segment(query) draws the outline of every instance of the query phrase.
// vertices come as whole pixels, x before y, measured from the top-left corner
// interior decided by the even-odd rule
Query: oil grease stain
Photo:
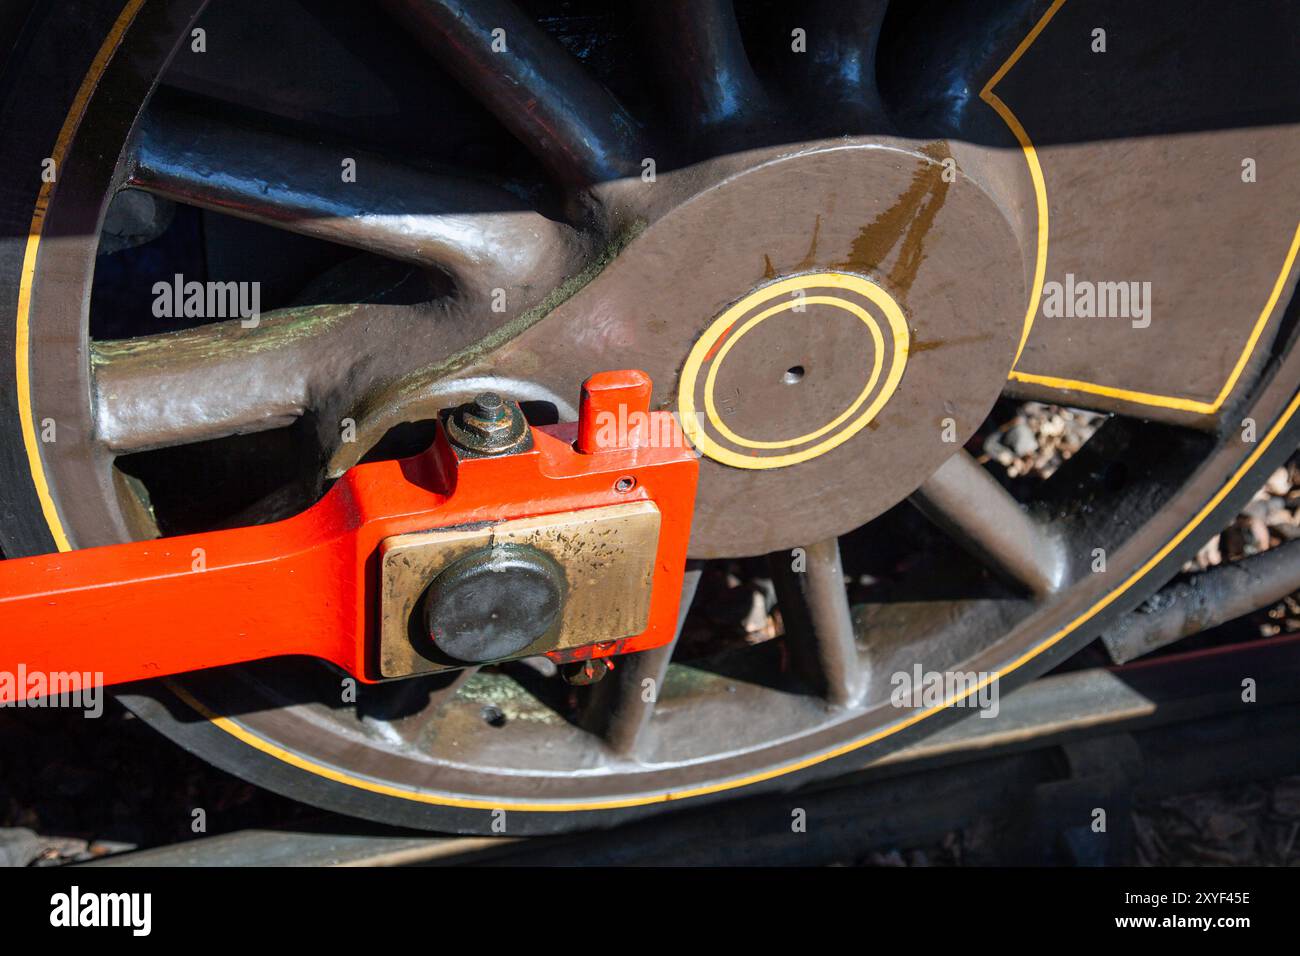
[[[897,245],[901,244],[897,258],[886,278],[904,296],[910,289],[925,258],[924,241],[946,199],[949,183],[943,180],[943,160],[950,158],[947,142],[937,141],[922,148],[922,152],[935,162],[920,164],[913,173],[910,185],[894,204],[861,229],[851,244],[849,257],[833,267],[866,274],[879,267]]]
[[[813,233],[811,239],[809,250],[803,260],[797,265],[793,271],[797,273],[811,270],[815,266],[817,254],[821,222],[821,213],[816,215]]]
[[[777,273],[769,255],[764,253],[764,270],[763,275],[764,279],[770,280],[776,278]]]
[[[984,334],[946,339],[924,340],[913,337],[908,347],[909,354],[913,354],[933,350],[946,345],[973,344],[990,340],[993,335],[986,333]]]

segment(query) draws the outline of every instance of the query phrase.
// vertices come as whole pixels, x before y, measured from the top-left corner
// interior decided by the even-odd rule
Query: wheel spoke
[[[398,259],[444,269],[463,287],[479,291],[528,285],[567,259],[570,229],[521,206],[512,194],[480,182],[437,175],[361,151],[227,122],[209,107],[160,97],[145,115],[134,141],[128,184],[180,201]],[[345,175],[344,160],[355,160],[355,179]]]
[[[356,343],[370,340],[357,332],[361,326],[375,333],[374,313],[361,306],[329,305],[272,312],[260,317],[257,327],[244,329],[238,320],[211,324],[179,332],[92,343],[97,438],[110,450],[120,454],[281,427],[301,415],[341,374],[340,369],[353,369],[363,360]]]
[[[947,532],[965,549],[1017,584],[1040,596],[1052,593],[1064,584],[1067,568],[1066,552],[1062,541],[1046,527],[1033,519],[1008,491],[967,453],[962,450],[952,457],[912,495],[911,501],[928,517]]]
[[[702,567],[688,567],[684,581],[677,631],[672,642],[656,649],[622,656],[616,659],[614,671],[594,687],[583,716],[583,726],[601,736],[612,751],[622,756],[635,758],[645,728],[653,712],[664,682],[670,661],[700,580]]]
[[[590,77],[581,65],[528,17],[506,0],[387,0],[387,5],[399,22],[461,83],[562,181],[573,184],[590,184],[623,177],[637,171],[645,154],[635,121],[603,86]]]
[[[876,75],[877,47],[888,0],[822,0],[814,8],[808,20],[807,50],[812,80],[820,96],[834,101],[840,113],[877,129],[885,127],[885,113],[878,89]]]
[[[779,552],[771,556],[770,562],[788,645],[798,664],[819,686],[827,701],[837,706],[850,706],[858,700],[865,684],[862,664],[858,653],[837,538],[829,538],[793,552]]]
[[[752,119],[761,112],[764,96],[747,57],[736,21],[732,0],[658,0],[648,5],[647,16],[653,25],[654,51],[660,62],[660,76],[668,91],[680,119],[692,137],[704,137]]]

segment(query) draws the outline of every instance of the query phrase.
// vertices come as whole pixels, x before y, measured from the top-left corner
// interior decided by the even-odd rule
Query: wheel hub
[[[859,527],[906,497],[964,442],[983,421],[1007,379],[1022,329],[1025,272],[1020,246],[1001,206],[973,177],[983,155],[953,156],[946,143],[843,141],[748,154],[739,170],[736,156],[664,176],[652,189],[671,188],[670,177],[709,182],[652,222],[588,288],[491,358],[497,374],[519,371],[560,394],[578,374],[573,357],[599,349],[602,363],[644,367],[658,383],[677,383],[656,393],[655,405],[676,410],[702,458],[699,510],[690,548],[695,558],[754,555],[797,546]]]

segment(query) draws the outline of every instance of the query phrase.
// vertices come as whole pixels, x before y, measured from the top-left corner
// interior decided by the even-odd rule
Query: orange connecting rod
[[[584,385],[579,422],[532,429],[533,449],[496,458],[461,458],[441,427],[430,449],[409,459],[362,464],[348,471],[315,506],[296,516],[273,524],[0,561],[0,672],[33,674],[90,673],[107,685],[284,655],[306,655],[325,659],[366,683],[377,678],[378,578],[375,557],[381,540],[391,535],[483,522],[495,522],[642,500],[654,501],[662,514],[650,612],[645,632],[630,638],[551,653],[557,662],[648,649],[671,641],[675,630],[698,470],[696,459],[668,412],[648,412],[649,380],[642,372],[602,372]],[[597,443],[598,423],[628,420],[654,422],[653,434],[677,438],[645,444],[643,427],[626,434],[612,426]]]

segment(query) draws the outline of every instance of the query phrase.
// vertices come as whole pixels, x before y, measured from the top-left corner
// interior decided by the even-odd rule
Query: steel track
[[[813,864],[845,861],[880,847],[923,844],[976,820],[1028,814],[1020,823],[1023,845],[1006,851],[1023,862],[1037,862],[1058,836],[1080,823],[1074,810],[1097,805],[1126,809],[1132,802],[1300,772],[1293,731],[1300,718],[1300,636],[1290,635],[1110,668],[1089,668],[1042,678],[1007,696],[996,719],[971,718],[869,765],[866,769],[817,786],[739,801],[715,808],[666,815],[605,831],[555,838],[450,838],[358,824],[340,817],[325,818],[312,828],[247,830],[119,855],[80,866],[352,866],[491,865],[692,865]],[[1243,673],[1258,679],[1258,703],[1243,703],[1240,682]],[[1129,836],[1120,824],[1104,852],[1122,856]],[[791,832],[792,810],[807,811],[807,832]]]

